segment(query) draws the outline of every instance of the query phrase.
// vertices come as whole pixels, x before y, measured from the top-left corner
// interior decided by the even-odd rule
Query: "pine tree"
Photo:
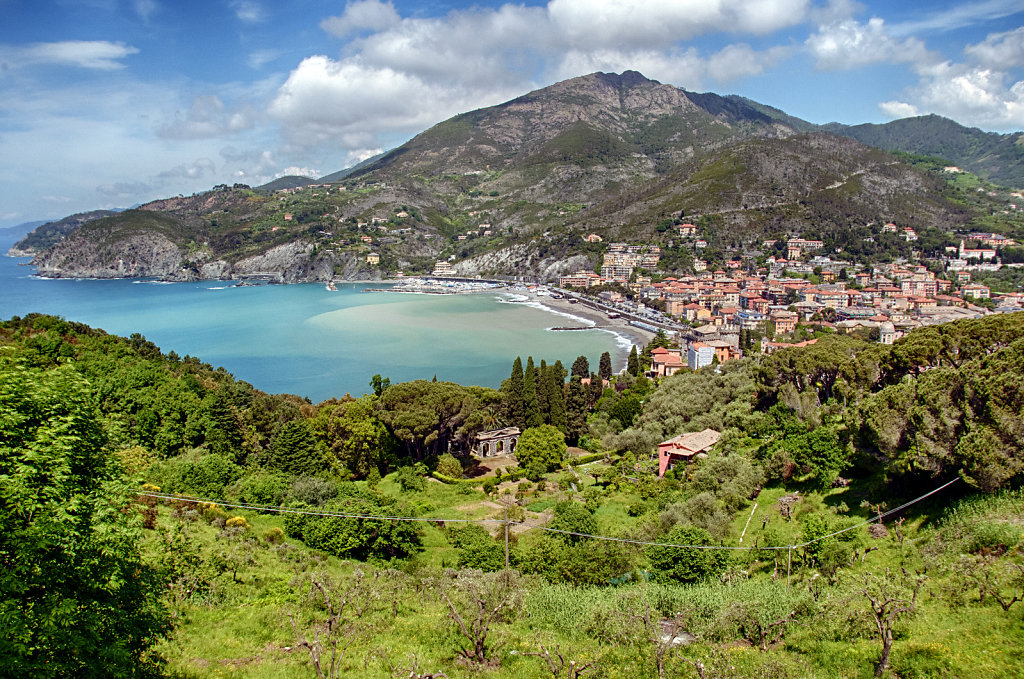
[[[533,361],[532,356],[529,356],[524,372],[523,405],[524,424],[526,428],[538,427],[543,424],[543,417],[540,411],[537,391],[536,370]]]
[[[580,436],[586,433],[587,427],[587,393],[578,375],[573,375],[568,388],[568,394],[566,400],[566,416],[567,440],[574,444],[578,442]]]
[[[571,374],[575,376],[579,376],[581,379],[588,376],[590,372],[588,357],[582,355],[577,357],[572,366]]]
[[[611,358],[609,352],[603,352],[600,358],[599,367],[599,375],[604,379],[610,379],[613,373]]]
[[[627,363],[627,372],[635,377],[639,375],[639,359],[636,345],[633,345],[630,352]]]
[[[524,377],[521,357],[515,359],[509,382],[507,384],[508,389],[506,394],[505,405],[510,420],[513,425],[523,427],[525,423],[524,384]]]

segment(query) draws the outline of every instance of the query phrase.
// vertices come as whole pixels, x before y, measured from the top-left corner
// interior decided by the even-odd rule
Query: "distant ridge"
[[[292,175],[288,175],[274,180],[263,185],[256,187],[256,190],[271,191],[276,191],[284,189],[292,189],[307,186],[318,182],[317,179],[309,177]]]
[[[825,131],[855,139],[863,143],[890,151],[900,151],[944,159],[964,170],[968,170],[992,182],[1006,186],[1020,188],[1024,187],[1024,133],[997,134],[963,126],[950,119],[933,114],[896,120],[885,124],[864,124],[852,126],[831,123],[821,127]]]

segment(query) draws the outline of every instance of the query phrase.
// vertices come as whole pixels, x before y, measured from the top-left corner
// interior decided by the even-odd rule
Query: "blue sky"
[[[691,90],[743,95],[813,122],[878,122],[933,112],[988,131],[1024,131],[1024,4],[1017,0],[874,2],[843,0],[538,0],[523,3],[281,0],[0,0],[0,227],[97,208],[120,207],[236,181],[256,185],[285,174],[324,175],[399,144],[424,129],[459,112],[494,104],[560,80],[596,71],[637,70],[651,78]]]

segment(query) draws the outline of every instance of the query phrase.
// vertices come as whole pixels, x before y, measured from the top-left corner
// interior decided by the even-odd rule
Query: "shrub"
[[[217,504],[210,503],[200,505],[203,518],[209,523],[213,523],[219,520],[223,522],[228,518],[227,512]]]
[[[244,517],[240,516],[233,516],[235,517],[228,518],[225,522],[225,526],[229,528],[237,528],[248,529],[249,525]]]
[[[269,544],[279,544],[283,542],[285,537],[284,531],[281,528],[273,527],[263,532],[263,539]]]
[[[283,475],[271,473],[262,473],[248,476],[239,483],[238,496],[242,502],[261,505],[278,506],[289,490],[288,480]]]
[[[317,477],[307,476],[298,478],[292,483],[288,493],[289,499],[313,506],[322,506],[338,496],[339,490],[337,484]]]
[[[445,453],[439,457],[436,467],[437,472],[447,477],[455,479],[461,478],[463,471],[463,467],[457,458],[453,455],[449,453]]]

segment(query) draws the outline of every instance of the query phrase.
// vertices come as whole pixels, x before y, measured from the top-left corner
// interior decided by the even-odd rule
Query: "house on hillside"
[[[681,350],[672,350],[662,347],[653,350],[651,354],[652,363],[651,366],[651,374],[656,377],[664,377],[673,375],[684,367]]]
[[[706,429],[702,431],[682,434],[659,444],[659,477],[663,477],[668,470],[673,468],[675,464],[681,462],[685,464],[699,457],[706,457],[711,448],[721,439],[721,433],[712,429]]]

